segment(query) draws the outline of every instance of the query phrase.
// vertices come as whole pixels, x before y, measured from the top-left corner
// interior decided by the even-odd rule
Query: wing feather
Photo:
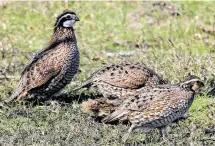
[[[159,76],[150,69],[145,66],[145,64],[138,62],[135,63],[131,62],[124,61],[118,64],[113,64],[105,66],[102,68],[93,73],[82,85],[83,86],[76,88],[78,89],[90,86],[95,82],[99,81],[100,82],[104,82],[113,86],[124,88],[135,89],[145,86],[146,82],[147,82],[148,78],[154,75],[161,79]]]
[[[60,43],[60,41],[56,41],[52,40],[54,41],[50,41],[49,46],[45,48],[34,55],[34,56],[26,66],[21,74],[20,82],[19,83],[18,87],[11,96],[6,102],[9,102],[17,98],[22,98],[32,89],[40,86],[46,83],[52,78],[58,74],[59,74],[63,66],[63,61],[65,60],[58,60],[57,64],[56,62],[56,58],[62,55],[62,51],[60,51],[59,47],[63,47]],[[60,57],[64,59],[66,58],[64,57]]]
[[[142,115],[144,117],[148,117],[153,116],[153,113],[159,113],[159,111],[162,112],[167,109],[168,106],[173,105],[174,101],[181,97],[182,96],[178,94],[178,95],[171,92],[162,92],[164,93],[157,92],[153,92],[156,88],[154,89],[150,89],[152,90],[138,95],[132,96],[125,100],[122,104],[118,109],[108,116],[102,119],[103,122],[110,122],[118,120],[122,121],[125,120],[130,120],[130,121],[134,120],[138,118],[138,115]]]

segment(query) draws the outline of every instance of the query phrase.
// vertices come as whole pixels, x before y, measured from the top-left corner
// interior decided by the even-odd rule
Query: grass
[[[172,3],[164,2],[160,3],[152,2],[47,2],[10,2],[0,6],[0,93],[0,101],[6,99],[11,93],[16,86],[20,76],[20,73],[34,52],[44,47],[50,39],[54,23],[56,16],[66,8],[71,9],[76,12],[81,21],[76,24],[75,28],[79,47],[81,54],[80,73],[76,76],[71,84],[66,88],[65,93],[68,93],[86,79],[89,73],[100,67],[104,64],[115,62],[122,60],[129,60],[142,61],[172,83],[176,83],[182,80],[189,73],[197,75],[204,80],[206,84],[205,93],[209,92],[211,86],[211,82],[214,78],[215,47],[214,43],[215,33],[213,30],[209,33],[204,31],[197,26],[204,23],[204,27],[213,26],[215,19],[214,15],[215,11],[213,6],[215,2],[176,2]],[[20,103],[9,107],[0,105],[0,145],[113,145],[124,145],[121,139],[127,132],[129,126],[121,125],[108,125],[96,122],[95,119],[82,113],[80,109],[80,103],[85,93],[78,93],[68,94],[68,98],[70,102],[62,104],[61,102],[55,101],[41,105],[34,106],[29,103]],[[171,124],[168,138],[163,140],[159,136],[157,129],[152,132],[147,134],[141,133],[132,133],[125,145],[213,145],[215,141],[215,137],[213,133],[209,134],[205,133],[205,128],[215,125],[214,113],[215,109],[215,100],[214,96],[203,95],[197,97],[189,111],[190,118]],[[133,51],[135,55],[127,56],[117,56],[116,53],[128,53]],[[120,43],[123,41],[127,43]]]

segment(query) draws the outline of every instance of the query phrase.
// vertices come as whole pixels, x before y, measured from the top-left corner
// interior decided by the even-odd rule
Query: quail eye
[[[203,84],[199,81],[197,81],[197,83],[198,85]]]
[[[67,19],[71,19],[71,16],[69,15],[66,16]]]

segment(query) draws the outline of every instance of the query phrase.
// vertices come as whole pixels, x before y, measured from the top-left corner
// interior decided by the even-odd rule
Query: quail
[[[157,84],[162,84],[166,83],[166,81],[162,79],[159,75],[142,63],[138,62],[130,62],[124,61],[119,63],[107,65],[96,71],[82,84],[82,86],[77,88],[76,90],[82,88],[92,88],[102,94],[105,98],[114,99],[125,96],[126,95],[132,95],[139,89],[143,87],[149,86],[153,86]]]
[[[157,85],[156,87],[142,91],[141,91],[133,96],[131,96],[125,100],[123,102],[113,113],[102,119],[102,122],[108,123],[116,120],[123,121],[128,121],[132,124],[130,128],[128,133],[134,130],[139,130],[148,131],[154,128],[160,128],[165,127],[169,124],[176,120],[185,116],[193,101],[195,95],[204,84],[197,76],[192,75],[188,77],[185,81],[174,85]]]
[[[47,46],[43,49],[36,53],[30,61],[26,66],[21,74],[21,77],[18,86],[14,92],[11,96],[6,102],[15,101],[22,99],[27,95],[39,96],[50,97],[58,93],[68,84],[70,83],[73,77],[77,72],[79,65],[79,51],[77,46],[77,42],[73,26],[79,19],[76,14],[72,11],[68,10],[64,10],[63,13],[58,16],[55,23],[53,33],[51,40]]]
[[[89,114],[98,118],[103,118],[109,115],[113,112],[119,107],[123,100],[121,99],[112,99],[112,100],[101,98],[97,98],[99,99],[89,99],[86,101],[82,102],[81,107],[82,112],[85,113]]]

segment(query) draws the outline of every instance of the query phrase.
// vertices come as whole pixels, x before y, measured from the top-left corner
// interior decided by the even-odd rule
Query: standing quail
[[[85,81],[81,87],[80,87],[76,89],[85,88],[92,88],[96,90],[100,93],[105,97],[112,99],[118,98],[127,95],[131,94],[132,95],[139,89],[146,86],[154,86],[157,84],[163,84],[167,81],[165,81],[157,74],[142,63],[138,62],[127,62],[125,61],[120,63],[116,64],[107,65],[96,71]]]
[[[183,82],[173,85],[158,85],[157,87],[141,91],[133,96],[126,99],[115,112],[106,117],[102,119],[102,122],[108,123],[116,120],[123,121],[130,121],[132,125],[129,130],[129,134],[133,130],[137,129],[138,130],[142,130],[147,131],[154,128],[164,127],[176,120],[185,116],[193,101],[195,93],[204,85],[202,81],[196,76],[191,76]]]
[[[73,77],[77,72],[79,65],[79,50],[78,50],[76,38],[73,26],[75,22],[80,20],[75,13],[69,10],[64,10],[64,12],[57,17],[54,27],[53,35],[51,40],[47,46],[36,54],[31,60],[25,68],[21,75],[20,81],[16,90],[6,102],[10,102],[10,101],[23,99],[28,94],[36,96],[46,96],[44,97],[52,96],[57,93],[62,89],[68,84],[70,83]]]

